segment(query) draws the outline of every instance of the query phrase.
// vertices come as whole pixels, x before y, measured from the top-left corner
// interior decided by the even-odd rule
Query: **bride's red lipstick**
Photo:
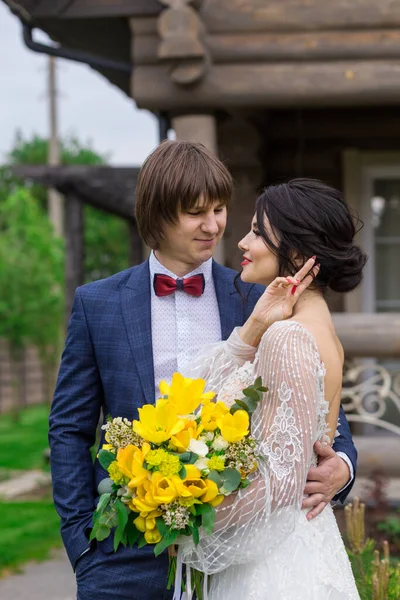
[[[252,261],[249,259],[245,257],[244,258],[242,262],[241,261],[241,266],[244,266],[251,263]]]

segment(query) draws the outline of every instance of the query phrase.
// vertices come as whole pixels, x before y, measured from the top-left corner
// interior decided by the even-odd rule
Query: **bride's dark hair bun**
[[[329,288],[336,292],[348,292],[356,288],[362,281],[363,270],[368,257],[354,242],[355,235],[362,225],[358,218],[354,217],[339,191],[318,180],[301,178],[291,180],[286,183],[267,187],[257,200],[256,206],[257,226],[265,242],[279,257],[279,276],[294,275],[298,269],[299,260],[305,260],[315,255],[321,266],[315,284],[322,289]],[[273,235],[265,228],[265,216],[267,217]]]

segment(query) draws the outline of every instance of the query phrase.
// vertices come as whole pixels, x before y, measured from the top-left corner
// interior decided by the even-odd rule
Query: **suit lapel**
[[[220,315],[222,340],[226,340],[229,336],[235,327],[243,324],[244,307],[241,298],[234,285],[234,274],[226,268],[213,261],[213,275]]]
[[[149,262],[147,261],[134,268],[127,282],[121,289],[121,302],[122,312],[130,347],[140,380],[146,402],[153,404],[155,398],[154,369],[152,345],[151,314],[151,300]]]

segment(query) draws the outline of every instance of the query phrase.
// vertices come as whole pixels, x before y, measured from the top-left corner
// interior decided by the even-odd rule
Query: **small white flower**
[[[199,458],[194,464],[195,467],[201,471],[205,470],[209,471],[208,466],[208,459],[206,458]]]
[[[219,437],[216,437],[212,444],[212,446],[215,450],[219,451],[220,450],[225,450],[227,447],[228,449],[229,443],[221,436],[217,436]]]
[[[208,453],[209,449],[205,442],[198,440],[196,440],[192,438],[189,445],[186,451],[190,451],[196,454],[201,457],[205,457]]]

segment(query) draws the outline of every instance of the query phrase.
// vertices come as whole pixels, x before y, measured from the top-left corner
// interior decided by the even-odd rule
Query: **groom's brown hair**
[[[163,236],[163,224],[176,222],[179,212],[191,211],[201,196],[205,208],[209,208],[216,202],[228,207],[231,200],[233,189],[232,177],[221,161],[202,144],[185,141],[177,141],[165,140],[146,158],[139,172],[136,190],[135,216],[140,235],[149,247],[156,249]]]

